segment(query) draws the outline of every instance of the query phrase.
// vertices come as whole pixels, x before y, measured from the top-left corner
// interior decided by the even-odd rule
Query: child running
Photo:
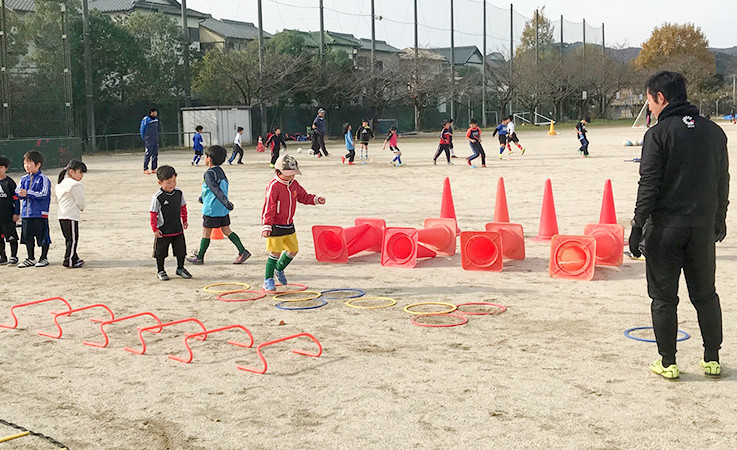
[[[0,156],[0,232],[4,237],[0,237],[0,265],[10,264],[14,265],[18,263],[17,253],[18,251],[18,238],[16,230],[16,224],[20,218],[20,201],[15,191],[17,186],[14,180],[8,176],[6,176],[6,172],[10,165],[10,160],[4,156]],[[6,240],[10,246],[11,256],[7,257],[5,245]]]
[[[471,119],[469,129],[467,130],[466,137],[468,138],[471,149],[474,154],[470,157],[467,158],[467,163],[473,168],[475,168],[471,161],[480,156],[482,163],[482,167],[486,168],[485,161],[486,155],[481,143],[481,130],[478,126],[478,123],[476,119]]]
[[[590,157],[588,150],[589,141],[588,140],[586,134],[587,133],[586,126],[590,121],[589,117],[584,117],[577,123],[575,127],[577,134],[577,136],[581,144],[581,146],[578,151],[582,158],[586,158]]]
[[[348,165],[354,165],[355,151],[355,147],[353,137],[351,130],[351,126],[349,123],[345,123],[343,127],[343,131],[347,153],[346,155],[341,158],[342,163],[346,164],[346,159],[348,159]]]
[[[76,160],[71,160],[59,174],[55,192],[58,206],[57,214],[62,232],[65,238],[66,248],[62,266],[69,268],[79,268],[83,266],[84,260],[80,259],[77,253],[79,230],[79,224],[81,212],[87,206],[81,181],[88,168],[83,162]]]
[[[275,177],[266,188],[265,201],[262,212],[262,237],[267,239],[267,251],[269,255],[266,263],[265,276],[263,287],[265,291],[271,292],[276,291],[274,275],[281,285],[286,285],[287,281],[284,270],[294,258],[299,250],[293,218],[296,208],[297,202],[305,204],[325,204],[325,198],[309,194],[305,190],[294,178],[301,173],[296,159],[289,155],[282,155],[277,161],[275,169]]]
[[[199,251],[187,260],[193,264],[200,265],[204,263],[204,257],[211,241],[210,236],[214,228],[220,228],[222,232],[237,247],[239,254],[232,264],[242,264],[251,256],[250,252],[244,248],[237,234],[231,230],[229,212],[233,210],[234,206],[228,199],[229,182],[223,170],[220,166],[225,160],[227,152],[223,146],[215,145],[205,149],[205,162],[208,167],[203,176],[202,194],[198,201],[202,203],[203,223],[203,231]]]
[[[186,253],[186,241],[183,233],[188,227],[186,203],[181,190],[175,187],[177,174],[174,168],[168,165],[158,167],[156,173],[160,190],[153,196],[150,212],[150,224],[155,237],[153,256],[157,262],[157,276],[160,281],[168,281],[169,278],[165,270],[165,259],[168,255],[169,247],[172,246],[172,251],[177,260],[176,274],[186,279],[192,278],[191,274],[184,268],[184,264]]]
[[[271,148],[271,159],[269,167],[274,169],[274,165],[280,154],[280,151],[282,147],[286,150],[287,145],[285,140],[281,133],[281,129],[277,125],[272,134],[268,138],[266,142],[266,146]]]
[[[519,140],[516,134],[515,129],[514,117],[512,115],[508,116],[507,131],[507,145],[510,155],[512,154],[511,143],[514,142],[521,152],[521,155],[524,155],[525,149],[520,145]]]
[[[228,161],[228,163],[230,166],[237,156],[238,156],[237,164],[243,164],[242,160],[244,155],[244,152],[242,148],[242,136],[244,131],[244,127],[237,127],[237,132],[234,138],[234,142],[232,155]]]
[[[397,145],[397,140],[400,136],[397,132],[397,126],[392,126],[384,142],[382,149],[385,149],[388,142],[390,150],[394,153],[395,157],[391,162],[391,164],[397,167],[406,165],[401,160],[401,154],[402,154]]]
[[[203,126],[199,125],[195,128],[196,132],[193,137],[193,143],[194,157],[191,163],[192,166],[198,166],[199,163],[203,154],[204,149],[202,144],[203,140],[201,133],[203,129]]]
[[[501,123],[497,126],[492,135],[493,136],[499,135],[500,148],[499,153],[499,159],[503,159],[503,154],[505,149],[507,145],[507,133],[508,129],[507,126],[510,120],[506,116]]]
[[[375,138],[374,134],[372,130],[368,124],[368,119],[363,119],[362,124],[359,128],[356,133],[356,137],[360,144],[360,160],[368,160],[368,150],[369,140]]]
[[[33,150],[26,153],[23,158],[23,164],[27,174],[22,177],[19,184],[16,188],[16,194],[20,200],[20,206],[22,222],[21,242],[27,246],[28,258],[16,266],[20,268],[31,267],[44,267],[49,265],[48,258],[48,252],[51,241],[49,231],[48,217],[51,195],[51,183],[48,177],[42,173],[41,168],[44,161],[43,155],[37,151]],[[40,259],[36,263],[34,248],[34,241],[42,248]]]
[[[453,164],[450,160],[450,141],[452,137],[452,133],[450,130],[450,123],[445,119],[442,123],[443,127],[440,134],[440,140],[438,148],[433,159],[433,164],[437,165],[437,160],[441,153],[445,152],[446,157],[448,166]]]

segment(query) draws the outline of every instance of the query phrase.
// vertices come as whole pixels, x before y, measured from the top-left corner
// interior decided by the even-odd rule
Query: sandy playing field
[[[236,364],[259,366],[255,350],[227,345],[227,339],[247,340],[244,332],[215,333],[205,342],[193,342],[194,362],[186,364],[168,359],[167,354],[185,354],[183,334],[200,329],[192,322],[147,335],[147,353],[140,357],[122,349],[139,346],[135,329],[155,323],[146,316],[106,327],[111,341],[105,350],[81,344],[101,337],[91,317],[107,318],[104,310],[84,311],[62,320],[63,337],[58,340],[38,336],[36,330],[55,331],[48,312],[63,305],[57,303],[18,309],[20,324],[16,330],[0,329],[0,418],[50,436],[72,448],[525,448],[737,447],[737,350],[737,242],[735,214],[730,212],[727,240],[718,245],[717,287],[724,310],[723,378],[717,381],[704,378],[698,364],[703,352],[696,317],[683,284],[680,328],[693,336],[679,345],[680,382],[668,382],[648,372],[647,364],[658,356],[654,345],[625,338],[624,329],[651,325],[643,262],[626,259],[619,268],[598,268],[593,282],[553,280],[548,275],[549,244],[528,241],[525,261],[506,261],[502,273],[463,271],[460,254],[420,262],[415,269],[382,268],[378,254],[365,252],[340,265],[316,263],[310,228],[317,224],[351,226],[355,217],[382,217],[389,226],[421,227],[425,217],[439,217],[443,179],[450,176],[460,229],[481,231],[492,220],[497,177],[504,176],[511,220],[523,224],[528,239],[538,234],[544,180],[551,178],[560,233],[581,234],[586,223],[597,222],[605,179],[612,180],[619,223],[629,228],[637,188],[638,164],[624,161],[639,155],[640,147],[623,147],[621,141],[642,139],[643,130],[590,127],[592,159],[579,159],[573,125],[567,123],[554,138],[539,130],[517,129],[527,154],[498,161],[495,140],[486,132],[487,168],[470,169],[461,158],[471,153],[458,132],[455,165],[431,164],[437,138],[404,138],[399,141],[407,166],[395,169],[378,141],[371,144],[372,163],[342,167],[343,142],[331,142],[331,157],[318,160],[290,147],[305,175],[298,178],[307,191],[327,197],[326,206],[299,206],[295,220],[302,251],[286,272],[290,281],[316,289],[361,288],[369,295],[394,297],[399,304],[387,309],[363,310],[347,308],[341,300],[330,300],[325,308],[303,311],[280,311],[270,296],[253,302],[223,303],[202,288],[210,283],[236,281],[261,287],[266,256],[259,228],[264,188],[273,175],[267,155],[247,149],[244,166],[224,166],[231,184],[233,228],[254,256],[241,266],[231,264],[237,253],[229,241],[212,241],[204,266],[187,265],[194,278],[186,281],[174,275],[174,258],[166,260],[171,282],[157,281],[148,210],[158,186],[154,175],[142,175],[142,154],[84,158],[90,170],[83,180],[89,206],[83,214],[79,252],[86,266],[72,271],[61,266],[64,244],[52,205],[52,265],[46,268],[0,267],[0,321],[8,323],[11,304],[61,295],[75,307],[104,302],[120,317],[144,311],[154,312],[163,322],[196,316],[208,329],[240,323],[252,331],[256,344],[301,332],[313,333],[325,349],[320,359],[292,354],[289,349],[314,350],[315,344],[304,338],[267,348],[268,372],[262,375],[236,370]],[[490,301],[509,306],[501,315],[471,317],[466,325],[453,328],[424,328],[413,325],[402,307],[417,301],[473,302]],[[159,162],[173,165],[190,208],[189,251],[198,247],[201,230],[198,204],[203,168],[190,167],[191,152],[164,152]],[[3,444],[7,448],[54,448],[41,438],[28,436]],[[735,152],[737,126],[725,126]],[[0,438],[18,432],[0,423]]]

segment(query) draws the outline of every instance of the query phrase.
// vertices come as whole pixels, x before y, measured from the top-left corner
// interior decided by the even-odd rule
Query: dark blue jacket
[[[158,126],[159,122],[157,117],[152,117],[149,115],[145,115],[141,121],[140,128],[140,135],[144,142],[146,148],[150,148],[158,146]]]
[[[319,115],[314,119],[313,123],[316,127],[316,131],[319,135],[324,137],[326,134],[326,126],[324,117],[320,117]]]

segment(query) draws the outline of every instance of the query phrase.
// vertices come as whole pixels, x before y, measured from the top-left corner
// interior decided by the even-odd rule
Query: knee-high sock
[[[241,241],[238,236],[235,232],[232,232],[228,237],[231,242],[236,246],[239,252],[240,253],[242,253],[247,250],[245,248],[242,244]]]
[[[199,259],[204,259],[204,256],[210,244],[211,239],[207,238],[202,238],[201,241],[199,251],[197,255]]]
[[[290,264],[294,257],[290,257],[288,253],[284,252],[279,259],[276,264],[276,269],[282,271]]]
[[[276,257],[270,254],[269,255],[266,263],[265,274],[265,279],[273,278],[274,276],[274,271],[277,265],[278,261]]]

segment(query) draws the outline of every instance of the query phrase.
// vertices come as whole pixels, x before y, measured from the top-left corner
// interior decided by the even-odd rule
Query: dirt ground
[[[107,326],[111,343],[104,349],[82,345],[83,340],[100,340],[98,326],[87,319],[107,316],[103,310],[84,311],[62,320],[63,337],[58,340],[38,336],[36,330],[54,331],[48,311],[62,307],[57,303],[18,309],[19,328],[0,330],[0,418],[50,436],[72,448],[498,448],[503,447],[558,448],[737,447],[737,389],[737,277],[737,223],[730,212],[727,239],[718,246],[717,286],[724,313],[723,377],[718,382],[704,377],[698,365],[703,350],[695,314],[683,285],[679,327],[692,335],[679,345],[680,382],[668,382],[648,372],[647,364],[657,357],[655,345],[625,338],[626,328],[651,325],[643,262],[626,259],[620,268],[597,267],[594,281],[561,281],[548,277],[549,244],[527,241],[527,259],[506,262],[501,273],[463,271],[460,254],[422,261],[413,269],[382,267],[378,253],[360,253],[347,264],[317,263],[310,230],[313,224],[351,226],[355,217],[381,217],[391,226],[420,227],[425,218],[439,216],[443,179],[450,176],[459,226],[463,230],[482,230],[493,218],[497,178],[504,177],[511,221],[523,224],[526,238],[537,235],[545,180],[551,178],[560,233],[581,234],[586,223],[597,223],[605,180],[611,178],[619,223],[629,228],[637,189],[638,164],[624,161],[640,155],[640,147],[623,147],[622,141],[642,139],[643,131],[629,128],[590,128],[591,159],[579,159],[573,125],[567,124],[557,137],[519,127],[518,133],[528,152],[499,161],[494,138],[484,133],[489,167],[471,169],[462,158],[471,152],[458,132],[454,165],[431,164],[437,138],[404,138],[399,141],[406,167],[392,168],[379,140],[371,144],[371,163],[341,166],[342,142],[331,142],[329,158],[316,159],[290,145],[304,174],[298,179],[308,191],[327,197],[326,206],[299,205],[295,220],[302,251],[286,271],[290,281],[318,290],[359,287],[369,295],[395,297],[397,306],[372,310],[350,309],[337,299],[318,309],[299,311],[278,310],[270,296],[253,302],[223,303],[202,288],[215,282],[246,282],[260,289],[266,255],[259,228],[264,189],[274,174],[268,167],[268,155],[247,149],[244,166],[224,166],[231,184],[233,228],[253,255],[243,266],[231,264],[237,253],[230,241],[212,241],[204,266],[187,266],[195,278],[186,281],[174,275],[174,258],[166,260],[171,282],[157,281],[148,211],[157,186],[155,176],[142,174],[142,154],[86,157],[89,170],[83,181],[88,202],[80,227],[79,254],[87,262],[82,270],[62,268],[63,242],[54,205],[51,212],[52,264],[45,268],[0,267],[0,321],[8,323],[11,304],[61,295],[75,307],[104,302],[120,317],[149,310],[166,322],[195,316],[209,328],[241,323],[252,331],[256,344],[301,332],[313,333],[325,350],[319,359],[296,355],[288,349],[314,350],[314,344],[304,338],[267,348],[268,372],[262,375],[236,370],[236,364],[258,366],[255,350],[227,345],[227,339],[247,340],[242,332],[215,333],[205,342],[193,342],[194,362],[186,364],[168,359],[167,354],[185,354],[183,335],[200,329],[192,323],[167,328],[160,334],[148,334],[146,355],[133,355],[122,348],[139,346],[135,328],[154,324],[145,317]],[[424,328],[413,325],[402,307],[417,301],[473,302],[490,301],[507,305],[505,314],[471,317],[466,325],[452,328]],[[186,234],[189,250],[197,248],[201,231],[199,204],[203,167],[190,167],[191,152],[162,152],[159,162],[174,165],[189,208],[191,225]],[[4,444],[7,449],[54,448],[40,437],[27,436]],[[734,152],[737,126],[725,125]],[[0,423],[0,438],[17,431]]]

